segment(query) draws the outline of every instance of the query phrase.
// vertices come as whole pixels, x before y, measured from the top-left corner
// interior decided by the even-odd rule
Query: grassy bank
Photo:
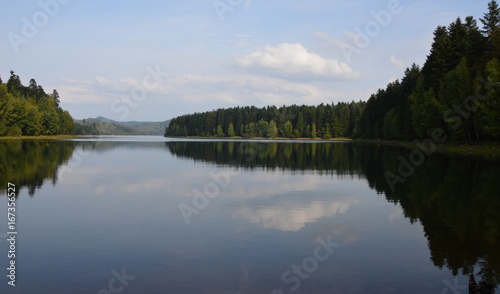
[[[0,137],[0,141],[10,141],[29,140],[52,140],[71,139],[78,138],[81,136],[69,135],[55,135],[53,136],[6,136]]]
[[[188,139],[201,139],[224,140],[272,140],[283,141],[287,140],[300,141],[342,141],[351,142],[352,140],[353,139],[347,138],[333,138],[329,139],[315,138],[316,139],[308,138],[281,138],[283,137],[276,138],[254,137],[243,137],[239,136],[229,137],[199,136],[187,136],[183,137],[167,137],[165,138],[177,139],[175,138]]]
[[[452,143],[440,144],[436,144],[435,147],[436,147],[435,152],[442,153],[460,155],[468,155],[485,157],[498,158],[500,159],[500,142],[454,142]],[[374,140],[357,139],[352,142],[358,144],[370,144],[382,146],[394,146],[401,147],[409,149],[414,149],[418,148],[416,142],[402,141],[396,141]]]

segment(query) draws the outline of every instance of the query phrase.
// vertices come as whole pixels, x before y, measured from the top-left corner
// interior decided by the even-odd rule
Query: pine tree
[[[312,139],[316,139],[317,137],[317,132],[316,125],[313,121],[311,131],[311,137]]]
[[[52,94],[51,95],[52,99],[54,99],[54,101],[57,107],[59,106],[60,102],[60,98],[59,94],[56,89],[54,89]]]
[[[482,31],[485,36],[489,38],[495,30],[497,30],[500,26],[500,9],[496,0],[491,0],[488,4],[488,12],[483,16],[485,17],[480,19],[483,25],[483,29]]]
[[[323,135],[323,139],[331,139],[332,137],[330,130],[330,128],[331,127],[327,126]]]

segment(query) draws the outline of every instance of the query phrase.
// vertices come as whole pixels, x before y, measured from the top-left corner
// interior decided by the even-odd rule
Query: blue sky
[[[76,118],[103,116],[117,120],[161,121],[183,114],[228,107],[252,105],[256,106],[301,104],[312,105],[331,102],[367,100],[377,89],[402,76],[405,68],[414,63],[423,65],[431,45],[433,32],[438,25],[447,25],[458,17],[474,16],[478,21],[487,10],[488,0],[423,1],[413,0],[309,0],[194,0],[172,1],[149,0],[141,1],[115,0],[41,0],[37,1],[9,1],[3,4],[0,14],[0,75],[5,82],[12,68],[26,85],[32,77],[48,92],[57,89],[61,97],[61,105]]]

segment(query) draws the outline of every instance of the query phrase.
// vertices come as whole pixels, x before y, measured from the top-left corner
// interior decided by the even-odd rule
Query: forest
[[[488,10],[480,20],[482,28],[474,17],[458,18],[448,26],[438,26],[435,31],[430,53],[422,67],[414,64],[406,70],[402,78],[388,84],[385,89],[380,89],[365,102],[340,103],[314,106],[296,105],[279,107],[271,106],[264,108],[249,107],[222,109],[180,116],[173,119],[165,132],[165,136],[267,137],[272,138],[281,137],[292,138],[303,137],[318,138],[345,137],[405,141],[430,137],[433,131],[438,129],[446,132],[448,141],[500,141],[500,9],[496,0],[491,0],[488,5]]]
[[[73,119],[70,114],[59,106],[60,98],[56,89],[51,94],[47,94],[41,85],[38,85],[34,79],[31,79],[28,86],[23,85],[18,75],[11,71],[9,80],[5,84],[0,77],[0,136],[28,136],[51,135],[69,135],[73,134],[74,124]]]
[[[351,137],[354,132],[356,119],[361,115],[365,102],[342,103],[335,104],[323,104],[316,106],[295,105],[278,107],[270,106],[264,108],[250,107],[238,107],[226,109],[220,109],[207,112],[181,116],[173,119],[166,131],[166,136],[206,136],[229,137],[239,136],[243,137],[292,138],[315,138],[320,137],[326,139],[334,137]]]
[[[414,65],[406,70],[403,78],[387,85],[386,89],[381,89],[371,96],[360,119],[356,135],[363,138],[397,140],[408,140],[429,137],[434,129],[445,130],[449,141],[496,141],[500,139],[500,10],[497,1],[490,1],[487,12],[481,20],[482,28],[480,29],[476,20],[470,16],[462,20],[458,18],[447,27],[439,26],[434,32],[434,37],[430,52],[423,67]]]

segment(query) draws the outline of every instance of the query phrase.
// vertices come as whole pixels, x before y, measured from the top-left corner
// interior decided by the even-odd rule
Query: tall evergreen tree
[[[498,4],[495,0],[491,0],[488,4],[488,12],[484,14],[484,17],[480,19],[483,25],[483,29],[482,31],[485,36],[489,38],[495,30],[497,30],[500,26],[500,9]]]

